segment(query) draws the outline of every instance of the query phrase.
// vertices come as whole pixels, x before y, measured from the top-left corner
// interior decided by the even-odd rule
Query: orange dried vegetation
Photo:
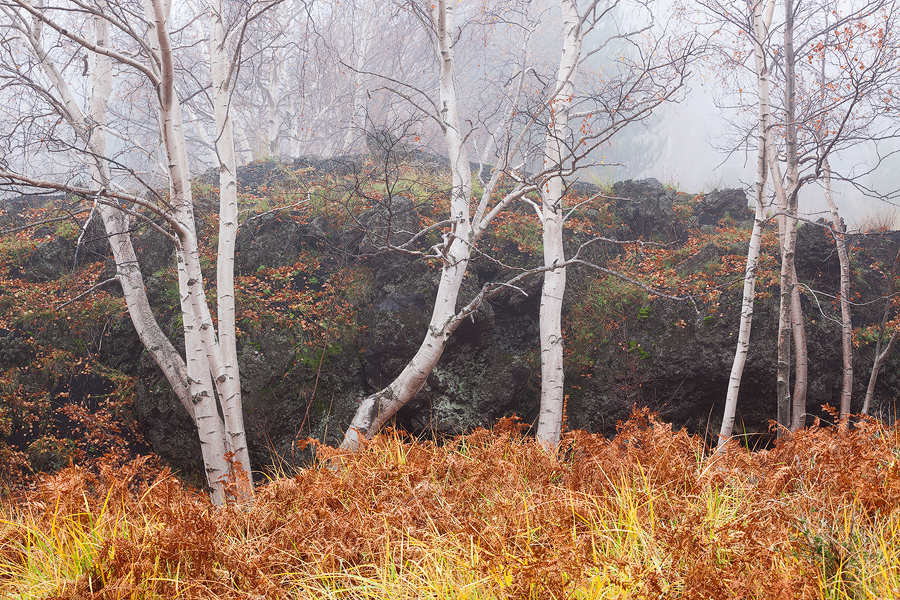
[[[557,457],[549,456],[512,421],[443,443],[406,442],[397,433],[380,436],[355,455],[319,447],[319,465],[261,486],[253,504],[213,508],[199,491],[187,489],[165,471],[152,472],[144,461],[92,475],[76,467],[44,479],[38,488],[5,507],[0,533],[0,591],[16,597],[128,598],[808,598],[897,597],[900,565],[894,551],[898,500],[897,431],[866,422],[846,433],[811,427],[771,450],[753,453],[737,448],[710,457],[699,438],[675,431],[646,413],[635,413],[613,441],[578,432],[569,433]],[[39,566],[41,551],[71,558],[67,568],[45,566],[64,558],[48,558]]]

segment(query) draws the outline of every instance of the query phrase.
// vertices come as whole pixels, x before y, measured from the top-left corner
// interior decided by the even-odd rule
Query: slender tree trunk
[[[765,215],[763,204],[765,197],[757,192],[757,203],[745,270],[742,305],[737,347],[731,371],[723,418],[719,434],[718,446],[719,450],[730,440],[732,436],[743,371],[749,351],[752,320],[754,309],[756,275],[759,260]],[[765,181],[761,183],[764,190]],[[761,176],[765,179],[765,171]]]
[[[566,282],[566,269],[557,267],[545,272],[540,305],[541,389],[541,401],[536,438],[548,450],[554,450],[559,443],[564,416],[564,374],[563,357],[564,343],[561,322],[561,314]],[[574,77],[581,54],[582,34],[578,12],[574,0],[561,0],[563,19],[563,49],[555,87],[550,102],[551,120],[546,139],[543,170],[561,169],[567,134],[569,112],[574,93]],[[563,235],[562,177],[558,174],[551,176],[541,188],[544,266],[551,267],[565,262]]]
[[[790,355],[792,334],[797,345],[805,343],[799,331],[795,329],[795,324],[802,325],[798,319],[803,317],[799,314],[795,315],[794,305],[799,310],[799,301],[795,303],[796,274],[794,264],[797,228],[797,204],[799,188],[799,168],[797,152],[797,126],[795,122],[795,57],[793,45],[794,0],[785,0],[784,48],[785,92],[785,137],[786,171],[783,185],[777,165],[777,155],[774,151],[774,141],[770,137],[769,160],[780,208],[784,214],[779,220],[782,266],[781,264],[777,378],[778,413],[779,437],[795,425],[791,415],[793,407],[790,385],[791,360]],[[798,350],[798,356],[806,356],[805,346]],[[805,378],[801,370],[801,377]]]
[[[879,338],[879,347],[876,348],[876,355],[869,380],[863,406],[861,413],[867,415],[871,415],[872,402],[877,381],[880,370],[887,358],[893,350],[897,341],[900,336],[900,330],[895,329],[884,351],[880,351],[880,345],[881,341]]]
[[[298,109],[297,94],[290,94],[288,100],[288,106],[287,108],[289,116],[288,121],[288,151],[290,159],[295,159],[301,157],[301,144],[300,127],[301,121]]]
[[[243,127],[237,124],[233,125],[235,132],[235,136],[236,146],[241,164],[248,164],[254,160],[254,155],[249,141]]]
[[[224,26],[224,8],[222,0],[211,0],[210,5],[212,11],[210,52],[216,134],[216,152],[219,164],[220,198],[219,231],[217,254],[217,297],[218,341],[223,363],[218,385],[229,450],[234,453],[233,460],[240,464],[246,478],[246,489],[239,492],[240,497],[248,498],[252,493],[251,467],[243,420],[241,391],[236,342],[234,275],[234,261],[236,238],[238,227],[238,212],[235,147],[230,109],[231,95],[228,49]]]
[[[97,202],[97,211],[107,232],[117,271],[117,278],[122,288],[128,311],[142,344],[162,370],[174,391],[197,426],[208,474],[212,475],[210,486],[214,500],[222,498],[221,485],[216,481],[225,473],[222,453],[210,452],[209,447],[222,439],[221,428],[210,436],[197,417],[204,414],[204,402],[197,403],[193,397],[186,365],[159,327],[148,302],[142,277],[129,233],[130,219],[125,213],[103,202]],[[36,27],[30,40],[45,72],[62,98],[66,118],[88,147],[94,158],[90,165],[97,187],[110,187],[111,180],[108,168],[102,157],[106,156],[106,109],[112,90],[112,65],[109,57],[91,51],[89,61],[91,91],[88,103],[90,126],[56,67],[40,47],[40,27]],[[101,47],[110,47],[109,22],[97,16],[94,20],[95,43]]]
[[[797,429],[805,420],[806,395],[808,375],[808,363],[806,342],[795,262],[799,185],[798,128],[796,124],[795,114],[796,94],[795,90],[796,82],[795,69],[796,61],[793,38],[794,28],[794,0],[785,0],[786,21],[784,39],[785,63],[785,80],[786,148],[787,164],[786,173],[787,201],[786,206],[788,214],[784,262],[789,264],[790,290],[790,326],[793,337],[795,353],[795,384],[790,425],[792,430]]]
[[[233,381],[229,379],[206,299],[194,216],[181,108],[175,88],[175,70],[168,28],[168,4],[163,0],[145,0],[148,19],[151,23],[151,44],[159,58],[160,85],[156,87],[163,143],[167,158],[172,216],[178,224],[176,253],[181,305],[185,337],[186,361],[198,428],[201,432],[201,445],[210,444],[210,449],[204,449],[204,456],[222,457],[211,464],[206,464],[207,476],[214,490],[230,474],[234,475],[225,455],[232,445],[226,438],[226,429],[219,415],[215,392],[222,398],[233,398]],[[214,493],[214,501],[220,500]],[[245,489],[238,489],[240,495]]]
[[[282,69],[281,64],[283,60],[283,53],[280,48],[276,48],[273,53],[270,69],[268,86],[266,87],[267,105],[267,149],[271,157],[279,157],[279,132],[280,128],[279,105],[281,91]]]
[[[214,374],[220,398],[228,398],[229,386],[239,386],[237,379],[229,383],[227,361],[222,358],[204,294],[192,208],[181,108],[175,89],[175,71],[167,25],[170,5],[167,0],[145,0],[144,9],[150,28],[147,48],[155,58],[143,72],[153,81],[158,97],[159,118],[171,196],[166,206],[172,210],[164,215],[175,233],[181,303],[185,330],[186,361],[182,359],[160,329],[151,311],[130,237],[130,217],[123,208],[98,197],[95,207],[107,231],[128,310],[142,343],[163,371],[197,427],[213,502],[224,502],[224,486],[230,467],[226,453],[226,431],[218,410],[213,384]],[[96,186],[101,189],[113,186],[106,161],[106,109],[112,90],[112,68],[110,57],[99,49],[110,48],[109,55],[117,54],[110,44],[110,22],[99,13],[94,20],[94,43],[79,40],[89,52],[90,90],[87,117],[82,112],[67,84],[41,47],[40,21],[36,20],[31,33],[23,31],[45,73],[60,97],[56,105],[61,116],[69,122],[92,156],[91,167]],[[96,5],[101,13],[108,8],[103,0]],[[120,60],[129,64],[130,58],[119,55]]]
[[[454,6],[445,0],[437,0],[429,11],[437,33],[437,51],[440,58],[440,99],[442,127],[449,154],[452,183],[450,203],[450,215],[454,222],[452,232],[446,236],[442,252],[444,256],[440,281],[434,308],[426,337],[413,358],[396,379],[387,387],[363,400],[346,432],[342,447],[357,450],[363,437],[369,438],[422,388],[441,355],[449,338],[460,321],[455,319],[457,299],[470,256],[472,243],[470,213],[472,186],[470,165],[461,134],[454,77],[452,38],[454,27]]]
[[[365,121],[366,77],[362,71],[365,67],[372,44],[373,21],[376,13],[365,3],[361,3],[356,8],[364,13],[359,34],[359,42],[356,53],[355,69],[353,75],[352,107],[340,153],[345,154],[349,153],[356,135]]]
[[[717,448],[722,449],[732,436],[743,370],[745,365],[750,346],[750,338],[754,308],[756,278],[765,218],[767,169],[766,136],[771,116],[769,101],[770,82],[766,55],[764,50],[767,43],[767,24],[763,15],[762,1],[752,3],[751,10],[753,33],[754,59],[759,97],[758,106],[758,127],[757,174],[755,188],[755,211],[754,222],[749,245],[744,280],[742,304],[737,346],[731,371],[723,418]]]
[[[187,411],[197,425],[213,501],[222,499],[222,487],[218,480],[226,473],[221,445],[223,440],[221,426],[205,427],[206,415],[211,407],[214,420],[218,419],[214,403],[198,401],[193,395],[186,365],[159,327],[150,307],[129,232],[130,219],[125,213],[104,203],[98,203],[98,212],[106,228],[117,269],[117,274],[131,319],[144,346],[160,367]],[[91,52],[90,64],[91,88],[89,111],[93,126],[89,129],[86,120],[73,103],[69,102],[69,116],[76,131],[81,130],[95,158],[92,165],[94,176],[100,186],[108,187],[111,183],[107,167],[101,157],[106,156],[106,109],[112,89],[112,66],[109,57]],[[98,46],[109,46],[109,23],[104,18],[94,18],[96,42]],[[56,87],[65,97],[68,89],[59,78]]]
[[[793,285],[794,245],[796,238],[796,220],[788,216],[782,216],[778,221],[781,244],[781,291],[779,297],[778,324],[778,356],[777,377],[778,411],[779,437],[791,429],[791,355],[792,313],[791,306]],[[786,210],[783,204],[781,210]]]
[[[791,431],[798,430],[806,425],[806,401],[808,385],[808,365],[807,346],[801,301],[795,262],[792,266],[791,315],[791,324],[794,346],[794,384],[792,404]]]
[[[840,297],[842,333],[843,377],[840,407],[840,428],[846,429],[849,419],[852,396],[853,380],[853,358],[852,327],[850,303],[850,265],[845,228],[840,217],[832,194],[831,175],[829,162],[827,158],[823,161],[825,194],[832,216],[833,233],[837,249],[841,274]]]
[[[884,335],[890,315],[892,305],[891,298],[895,291],[894,283],[900,263],[900,252],[899,250],[893,262],[888,281],[884,312],[879,329],[875,352],[875,357],[861,413],[866,415],[870,415],[874,392],[880,370],[883,364],[892,351],[900,335],[900,330],[895,328],[885,349],[882,351]]]
[[[98,203],[97,210],[106,230],[116,266],[118,280],[122,289],[129,315],[143,345],[161,369],[190,416],[194,419],[194,406],[191,398],[186,366],[178,353],[160,328],[149,304],[138,260],[131,241],[129,215],[105,203]],[[89,71],[91,86],[89,101],[89,116],[95,126],[89,135],[86,120],[76,112],[73,126],[84,131],[83,137],[89,140],[90,148],[95,157],[91,164],[93,176],[98,186],[108,187],[112,184],[109,170],[101,157],[106,156],[106,115],[108,102],[112,92],[112,60],[107,56],[95,53],[89,53]],[[110,43],[109,21],[96,16],[94,20],[95,40],[98,46],[108,47]],[[64,90],[64,83],[59,79],[56,86],[59,91]]]
[[[160,368],[187,412],[196,423],[194,406],[191,395],[186,365],[168,338],[161,330],[149,304],[137,257],[134,250],[129,232],[130,218],[121,211],[101,203],[98,207],[98,212],[105,226],[116,267],[117,277],[122,289],[129,316],[144,347]]]

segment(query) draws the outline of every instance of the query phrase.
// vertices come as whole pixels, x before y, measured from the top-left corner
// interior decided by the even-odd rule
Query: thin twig
[[[85,291],[55,307],[55,310],[59,310],[68,305],[91,293],[98,288],[112,282],[119,282],[119,276],[115,276],[94,285]]]
[[[275,212],[286,210],[297,207],[307,202],[309,200],[304,200],[293,204],[282,207],[275,208],[264,212],[249,218],[247,220],[240,224],[241,227],[254,220]],[[243,212],[248,212],[249,210],[241,211]]]
[[[54,223],[71,219],[73,215],[67,215],[65,216],[57,217],[27,224],[22,226],[0,231],[0,236],[3,236],[48,224]],[[74,214],[77,215],[86,211],[80,211]]]

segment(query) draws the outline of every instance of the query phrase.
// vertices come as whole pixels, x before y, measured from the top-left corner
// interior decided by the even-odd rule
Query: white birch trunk
[[[893,350],[900,336],[900,330],[895,330],[892,335],[889,342],[883,352],[880,347],[881,339],[876,349],[876,355],[870,376],[861,413],[865,415],[870,415],[872,402],[877,381],[880,370],[887,358]]]
[[[799,183],[798,130],[795,120],[796,86],[794,42],[793,38],[794,8],[793,0],[785,0],[784,52],[785,56],[785,85],[786,177],[784,210],[789,214],[785,220],[784,242],[782,250],[781,307],[780,315],[785,319],[780,322],[779,353],[785,352],[785,356],[779,358],[779,384],[786,386],[779,397],[779,408],[784,410],[787,421],[779,421],[794,431],[805,418],[806,371],[807,367],[805,340],[795,264]],[[790,360],[788,356],[790,349],[790,336],[793,336],[795,351],[795,376],[796,384],[792,400],[791,394],[787,387],[790,375]]]
[[[749,245],[744,280],[742,305],[737,347],[731,371],[723,418],[719,434],[718,449],[723,448],[732,435],[743,370],[745,365],[750,346],[750,338],[754,305],[756,276],[761,246],[763,223],[765,219],[767,170],[766,135],[771,118],[769,73],[765,51],[768,35],[768,25],[763,15],[761,0],[751,4],[753,33],[754,59],[759,97],[758,106],[758,128],[757,173],[755,189],[755,211],[754,222]]]
[[[797,246],[797,205],[800,188],[800,165],[798,151],[798,127],[795,119],[796,105],[796,56],[794,50],[794,0],[786,0],[785,5],[784,51],[784,75],[785,79],[784,94],[785,116],[785,152],[787,156],[786,181],[787,190],[785,208],[788,214],[786,221],[785,243],[782,261],[782,265],[787,265],[789,281],[789,310],[790,321],[784,325],[789,328],[794,340],[794,390],[792,402],[790,394],[786,397],[790,402],[790,427],[793,432],[806,424],[806,396],[808,363],[806,348],[806,335],[803,324],[803,312],[800,302],[800,289],[797,278],[797,270],[794,258]],[[787,297],[782,289],[782,302]]]
[[[866,415],[870,415],[876,384],[881,368],[900,337],[900,330],[895,328],[886,347],[882,350],[884,335],[890,316],[892,306],[891,299],[895,291],[894,283],[900,261],[900,252],[899,250],[893,262],[891,271],[887,279],[888,283],[884,310],[875,349],[875,357],[869,379],[861,413]]]
[[[90,53],[91,91],[88,103],[89,118],[84,116],[62,77],[40,45],[40,22],[36,19],[32,34],[25,27],[17,28],[33,48],[40,64],[60,96],[60,115],[67,119],[94,157],[91,168],[98,187],[108,187],[112,184],[108,168],[103,158],[106,153],[105,114],[112,87],[112,67],[109,55],[138,69],[152,80],[158,95],[159,120],[170,186],[172,212],[165,215],[175,231],[181,301],[184,323],[187,356],[184,362],[160,330],[150,309],[129,234],[130,218],[122,209],[98,198],[97,209],[107,230],[117,266],[117,276],[122,286],[129,312],[142,342],[161,368],[198,428],[208,481],[213,501],[224,502],[224,486],[230,467],[226,454],[228,443],[237,451],[243,444],[232,435],[226,440],[224,423],[219,416],[213,385],[214,375],[224,402],[240,403],[236,361],[223,358],[205,299],[195,230],[181,108],[175,89],[174,65],[167,25],[169,6],[168,0],[145,0],[144,9],[149,24],[149,48],[155,59],[147,68],[110,48],[109,22],[101,15],[106,6],[101,0],[94,22],[96,42],[76,38]],[[226,205],[226,211],[237,211],[233,202]],[[234,172],[233,143],[229,158]],[[53,26],[64,33],[64,28]]]
[[[281,91],[281,64],[283,60],[283,51],[278,47],[273,53],[270,68],[268,85],[266,89],[267,103],[267,149],[271,157],[277,158],[280,154],[279,149],[279,128],[280,124],[279,113],[279,103]]]
[[[210,403],[198,402],[194,395],[187,366],[159,327],[150,307],[129,232],[130,220],[125,213],[103,202],[98,202],[98,211],[108,235],[117,270],[117,278],[122,288],[129,315],[145,348],[162,370],[174,391],[197,426],[211,490],[214,502],[223,500],[221,483],[216,483],[224,474],[224,461],[219,441],[223,439],[221,426],[209,428],[204,426],[204,410]],[[109,187],[111,183],[108,168],[102,157],[106,156],[106,109],[112,90],[112,65],[109,57],[91,51],[89,63],[91,93],[87,103],[91,124],[77,105],[68,86],[40,45],[40,27],[36,27],[30,42],[45,72],[59,94],[66,111],[66,118],[94,155],[94,159],[90,164],[97,187]],[[98,47],[110,47],[109,22],[99,16],[94,19],[95,42]],[[212,410],[216,420],[219,415]]]
[[[290,159],[295,159],[301,157],[301,144],[300,129],[302,121],[299,114],[297,98],[298,94],[293,93],[289,95],[288,102],[288,151]]]
[[[549,451],[554,451],[559,442],[564,418],[564,376],[563,357],[564,343],[561,324],[561,314],[566,281],[566,268],[551,268],[565,261],[563,238],[562,176],[558,174],[550,177],[541,188],[544,266],[552,269],[545,272],[540,306],[541,392],[540,410],[536,435],[538,441]],[[580,57],[583,36],[575,0],[561,0],[563,19],[563,48],[555,87],[550,103],[551,119],[546,141],[543,165],[545,171],[557,169],[561,172],[568,126],[568,116],[574,93],[574,77]]]
[[[798,347],[798,357],[802,359],[801,369],[805,367],[805,348],[801,346],[805,341],[798,336],[798,326],[802,327],[802,315],[794,313],[799,311],[799,296],[795,302],[796,275],[794,266],[797,220],[797,198],[799,190],[799,168],[797,152],[797,126],[794,121],[795,91],[795,78],[793,42],[793,0],[785,0],[784,58],[785,70],[785,131],[786,177],[782,179],[771,127],[767,136],[767,152],[770,169],[780,211],[785,214],[779,218],[779,232],[781,248],[780,300],[778,338],[777,381],[778,422],[782,427],[777,434],[781,436],[796,424],[791,415],[801,411],[795,410],[790,387],[791,361],[791,336]],[[797,379],[805,382],[806,374],[801,370]],[[797,398],[797,404],[805,405],[805,398]],[[801,386],[797,389],[805,394],[805,388]]]
[[[98,203],[98,211],[107,233],[117,270],[117,278],[122,289],[129,315],[143,345],[162,371],[190,416],[194,419],[194,407],[191,401],[186,365],[172,344],[161,330],[149,304],[138,260],[131,241],[129,215],[105,203]],[[110,57],[92,52],[89,56],[89,72],[91,84],[91,92],[89,100],[89,114],[94,126],[87,137],[95,157],[91,165],[97,184],[106,187],[112,184],[107,166],[101,157],[106,156],[106,110],[112,91],[112,61]],[[98,46],[108,47],[110,42],[110,30],[108,21],[99,17],[94,17],[95,41]],[[83,123],[83,129],[87,135],[87,123]]]
[[[240,164],[247,164],[253,161],[254,158],[253,151],[249,142],[245,131],[243,127],[234,122],[233,127],[235,134],[236,148],[240,162]]]
[[[145,0],[145,9],[151,23],[151,44],[157,52],[160,83],[157,88],[158,104],[163,143],[167,158],[172,216],[179,225],[176,233],[179,243],[176,249],[180,297],[185,337],[186,359],[196,420],[205,457],[212,457],[206,465],[207,476],[215,501],[222,502],[221,487],[231,470],[225,455],[229,447],[223,422],[219,415],[213,385],[213,376],[219,384],[227,381],[205,295],[194,217],[181,107],[175,89],[175,69],[168,29],[168,16],[169,4],[164,0]],[[224,395],[228,388],[221,388],[220,393]]]
[[[218,340],[222,363],[221,373],[217,379],[229,450],[234,453],[234,460],[240,465],[247,477],[246,488],[241,494],[247,498],[252,492],[251,467],[243,420],[241,391],[236,342],[234,279],[234,260],[236,237],[238,229],[238,210],[235,148],[230,109],[231,94],[228,50],[225,33],[222,0],[212,0],[210,60],[211,66],[216,134],[215,145],[219,168],[220,195],[219,236],[217,254],[217,296]]]
[[[142,275],[129,233],[130,220],[126,214],[101,202],[98,206],[98,212],[104,224],[112,250],[117,272],[117,278],[121,286],[129,316],[144,347],[162,371],[173,390],[192,419],[196,423],[194,404],[192,400],[186,364],[165,334],[161,330],[149,304]]]
[[[397,378],[387,387],[363,400],[346,432],[342,447],[357,450],[363,438],[369,438],[422,388],[441,355],[451,334],[460,321],[455,318],[458,295],[471,253],[471,234],[470,209],[472,186],[470,165],[461,134],[454,77],[452,38],[454,27],[454,7],[445,0],[437,0],[429,11],[437,32],[437,49],[440,59],[440,116],[449,155],[452,180],[450,211],[454,224],[451,233],[446,236],[442,252],[444,256],[439,287],[427,334],[419,350]]]
[[[796,261],[792,265],[791,316],[791,325],[794,347],[794,383],[792,405],[791,430],[795,431],[806,426],[806,400],[808,385],[808,366],[807,345],[800,294],[800,289],[796,269]]]

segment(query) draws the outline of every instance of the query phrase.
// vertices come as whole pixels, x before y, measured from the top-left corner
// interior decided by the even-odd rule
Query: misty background
[[[285,0],[248,25],[243,37],[231,108],[239,162],[365,154],[370,133],[384,130],[409,147],[441,154],[445,145],[431,115],[438,84],[433,35],[415,2]],[[600,184],[653,177],[688,194],[728,187],[751,187],[755,177],[755,149],[740,143],[753,124],[740,110],[720,107],[734,105],[734,81],[720,76],[713,61],[696,60],[686,86],[644,122],[632,123],[580,165],[579,179]],[[488,140],[511,100],[515,78],[525,72],[523,115],[545,97],[559,60],[562,26],[557,4],[546,0],[522,1],[459,3],[456,17],[460,32],[455,47],[462,118],[468,126],[470,157],[495,160]],[[44,90],[51,88],[11,20],[0,25],[0,68],[0,167],[21,173],[82,183],[90,177],[77,140],[60,122]],[[140,75],[118,63],[108,125],[112,169],[123,189],[166,188],[167,182],[152,89]],[[215,166],[205,3],[189,1],[177,5],[172,16],[178,51],[178,89],[183,105],[193,176]],[[707,35],[699,11],[676,14],[673,2],[617,8],[586,41],[586,52],[596,51],[580,71],[576,89],[590,90],[641,52],[634,43],[612,42],[598,51],[594,46],[616,32],[642,28],[653,19],[652,37],[671,40],[692,32]],[[850,228],[863,226],[875,215],[895,221],[896,204],[891,195],[900,187],[900,162],[893,156],[859,182],[892,198],[870,196],[837,181],[835,188],[839,208]],[[44,45],[85,105],[88,96],[85,52],[57,32],[44,28]],[[846,174],[863,171],[879,163],[874,145],[861,144],[834,156],[831,167]],[[815,219],[828,213],[821,189],[815,183],[801,190],[800,215]],[[60,10],[53,15],[89,37],[91,21],[80,12]],[[110,3],[111,9],[140,31],[139,10],[126,3]],[[140,44],[120,32],[114,34],[114,49],[140,56]],[[895,140],[887,140],[879,147],[882,157],[900,148]],[[234,4],[231,27],[238,27],[241,8]],[[752,107],[753,95],[744,94],[743,105]],[[540,139],[530,141],[538,149]]]

